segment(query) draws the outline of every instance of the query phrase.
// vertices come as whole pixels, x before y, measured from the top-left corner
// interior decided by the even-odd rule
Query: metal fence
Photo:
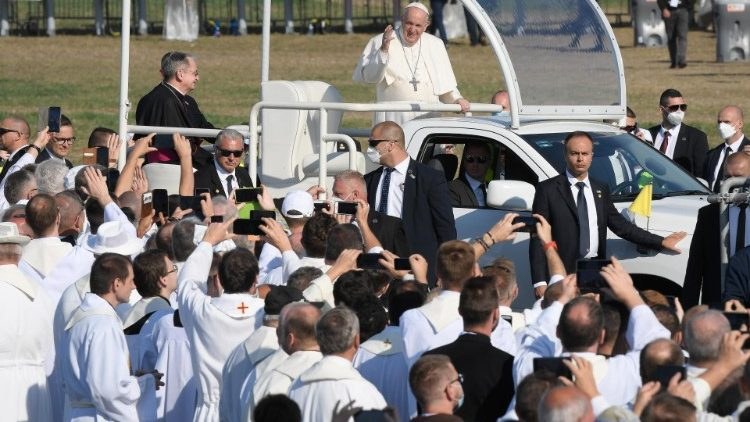
[[[46,26],[47,4],[53,4],[57,32],[68,33],[90,33],[94,31],[95,23],[95,3],[100,2],[106,26],[113,32],[118,32],[121,20],[122,9],[120,0],[0,0],[0,4],[8,1],[11,32],[22,35],[43,33]],[[340,31],[344,27],[345,9],[345,0],[272,0],[272,23],[276,31],[284,30],[286,18],[290,17],[298,31],[306,31],[309,24],[314,21],[326,21],[329,28]],[[352,23],[359,28],[381,24],[392,20],[394,6],[405,4],[405,0],[352,0]],[[219,21],[223,32],[228,34],[231,21],[239,16],[238,0],[198,0],[201,22]],[[145,10],[139,10],[139,0],[132,0],[133,15],[131,19],[134,24],[144,11],[150,33],[160,33],[164,12],[164,1],[156,0],[145,0]],[[626,24],[630,22],[630,0],[599,0],[603,9],[613,24]],[[249,31],[259,32],[262,22],[263,0],[244,0],[244,16]],[[285,3],[291,6],[291,11],[285,9]]]

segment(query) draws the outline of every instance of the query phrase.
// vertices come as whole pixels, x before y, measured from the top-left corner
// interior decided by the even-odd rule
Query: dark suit
[[[449,190],[451,197],[451,203],[453,207],[475,208],[480,207],[475,194],[464,174],[463,173],[460,177],[449,182]]]
[[[671,137],[668,142],[677,142],[675,145],[672,160],[678,164],[695,177],[703,177],[704,165],[708,151],[708,144],[706,134],[698,129],[682,123],[677,138]],[[662,126],[658,125],[649,129],[655,144]]]
[[[685,310],[699,303],[699,298],[702,291],[702,303],[706,304],[719,302],[722,294],[720,284],[721,275],[720,250],[720,204],[710,204],[699,209],[694,232],[690,247],[684,282],[680,299]]]
[[[707,153],[702,178],[708,182],[708,186],[718,193],[718,184],[715,188],[713,185],[714,181],[714,175],[720,159],[722,151],[728,146],[723,142],[712,149]],[[742,151],[744,147],[750,145],[750,139],[749,139],[743,135],[741,142],[737,151]],[[721,169],[719,170],[718,180],[722,182],[725,178]]]
[[[18,162],[23,155],[25,155],[30,146],[26,145],[18,150],[16,152],[11,159],[6,162],[3,166],[3,168],[0,172],[0,183],[4,179],[8,172],[10,168]]]
[[[212,196],[221,195],[228,197],[226,190],[226,180],[221,180],[214,165],[212,164],[201,169],[194,173],[195,188],[207,188]],[[235,175],[237,179],[237,183],[240,188],[254,187],[252,180],[247,171],[244,167],[237,167],[235,170]]]
[[[492,345],[489,336],[481,334],[462,334],[456,341],[429,351],[424,355],[435,354],[447,355],[450,359],[457,372],[463,375],[465,381],[462,385],[465,395],[464,404],[454,413],[467,421],[495,421],[505,413],[510,402],[514,395],[514,387],[512,371],[514,357]]]
[[[537,184],[533,205],[533,212],[544,216],[552,227],[552,236],[558,247],[558,252],[567,272],[571,273],[575,272],[579,251],[579,234],[577,208],[566,173],[565,173]],[[598,230],[598,258],[606,258],[606,240],[607,228],[611,229],[617,236],[632,242],[654,249],[661,249],[662,237],[639,228],[623,217],[614,206],[607,186],[590,179],[595,205]],[[549,280],[545,256],[538,237],[531,237],[529,251],[531,265],[532,283]]]
[[[39,153],[35,161],[36,165],[51,158],[49,151],[45,148],[46,149],[43,149],[41,153]],[[73,167],[73,165],[66,157],[64,160],[65,164],[69,169]]]
[[[371,208],[368,215],[368,223],[371,229],[380,242],[382,247],[400,257],[409,257],[409,248],[404,228],[401,219],[379,212]]]
[[[163,81],[138,101],[136,112],[136,121],[138,125],[197,128],[213,129],[214,127],[202,114],[195,99],[188,95],[184,95]],[[211,154],[199,147],[201,139],[191,139],[194,151],[193,156],[193,165],[197,170],[211,164],[212,158]],[[178,156],[171,150],[167,154],[175,160]],[[204,139],[213,143],[215,139]]]
[[[433,285],[435,264],[437,249],[440,244],[446,241],[456,239],[456,228],[451,206],[446,199],[449,195],[445,178],[443,174],[436,170],[410,159],[406,177],[404,183],[404,191],[402,209],[402,221],[409,247],[411,253],[417,253],[421,255],[427,260],[430,270],[430,280]],[[376,197],[378,186],[383,170],[382,166],[364,176],[367,186],[369,204],[377,209]],[[398,189],[399,187],[391,185],[389,189]]]
[[[452,415],[446,414],[433,414],[435,415],[423,416],[419,416],[412,418],[410,422],[460,422],[464,421],[460,417]]]

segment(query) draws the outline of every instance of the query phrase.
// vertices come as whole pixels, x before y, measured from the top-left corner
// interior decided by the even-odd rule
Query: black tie
[[[745,241],[746,219],[746,210],[748,206],[747,202],[739,205],[739,212],[737,226],[736,230],[735,253],[745,247]]]
[[[732,150],[731,147],[727,146],[724,151],[724,155],[719,167],[719,169],[714,182],[714,187],[713,191],[717,194],[720,190],[721,183],[725,178],[725,172],[726,164],[728,156],[732,154]]]
[[[226,179],[227,188],[226,193],[228,198],[230,196],[233,190],[233,184],[232,184],[234,177],[233,175],[229,175]]]
[[[579,226],[579,257],[584,258],[589,253],[590,245],[590,237],[588,212],[587,205],[587,201],[584,192],[586,185],[584,182],[577,182],[575,186],[579,189],[577,196],[577,210]]]
[[[388,207],[388,198],[391,175],[391,173],[396,169],[388,167],[384,167],[385,174],[382,182],[381,189],[381,195],[380,202],[378,207],[378,211],[382,213],[387,213]]]

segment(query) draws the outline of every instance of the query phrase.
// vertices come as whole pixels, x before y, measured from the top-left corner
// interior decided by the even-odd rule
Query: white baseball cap
[[[314,210],[314,202],[311,194],[305,191],[298,190],[289,192],[284,199],[281,211],[284,216],[288,218],[303,218],[312,217]]]

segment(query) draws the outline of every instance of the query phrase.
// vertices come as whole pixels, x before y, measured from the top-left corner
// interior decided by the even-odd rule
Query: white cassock
[[[153,325],[147,323],[156,311],[166,311],[171,312],[172,308],[169,300],[159,296],[140,299],[130,308],[123,321],[124,331],[129,352],[130,366],[134,371],[141,370],[145,370],[140,359],[142,355],[141,351],[142,345],[148,333],[147,331],[153,328]],[[140,420],[156,420],[157,416],[157,393],[155,389],[143,390],[137,406]]]
[[[457,84],[445,46],[440,39],[424,32],[419,41],[409,48],[401,42],[402,30],[398,27],[394,32],[397,36],[390,41],[388,53],[380,51],[383,35],[379,34],[370,39],[363,52],[353,73],[353,81],[376,84],[376,98],[378,102],[435,103],[441,102],[451,104],[462,98],[457,88]],[[373,124],[390,120],[400,124],[413,118],[427,116],[426,112],[375,112]]]
[[[187,260],[178,280],[178,301],[181,319],[190,341],[193,369],[198,378],[198,402],[193,421],[218,421],[222,370],[226,359],[232,351],[256,329],[260,327],[263,317],[264,301],[247,293],[224,294],[216,298],[209,297],[202,291],[197,283],[204,283],[208,278],[213,252],[212,244],[206,242],[201,242]]]
[[[273,370],[286,361],[289,356],[281,347],[254,367],[247,376],[243,384],[240,392],[241,396],[241,402],[242,410],[241,421],[252,421],[252,416],[255,405],[260,399],[256,397],[255,392],[260,380]]]
[[[333,294],[333,282],[328,275],[324,273],[322,276],[312,280],[310,284],[303,292],[303,296],[307,302],[325,302],[322,311],[325,312],[335,307],[335,302]]]
[[[22,256],[18,266],[21,271],[30,279],[41,284],[44,278],[48,275],[61,259],[71,251],[72,247],[69,243],[63,242],[58,237],[45,237],[31,240],[24,248]]]
[[[253,389],[254,404],[257,404],[264,396],[275,394],[287,394],[291,385],[301,374],[309,369],[324,357],[319,351],[311,351],[301,350],[293,353],[285,360],[259,378]]]
[[[338,356],[328,355],[300,375],[290,388],[288,396],[299,405],[303,421],[329,421],[337,404],[339,409],[351,402],[353,407],[360,407],[364,410],[384,409],[388,405],[383,397],[374,385],[362,377],[349,360]]]
[[[179,311],[165,310],[155,312],[142,329],[142,337],[139,362],[142,369],[147,371],[156,370],[164,374],[163,380],[165,384],[156,393],[156,421],[177,422],[188,421],[192,419],[197,401],[197,384],[194,376],[191,362],[190,345],[185,331],[180,322]]]
[[[255,382],[257,375],[255,368],[262,362],[271,356],[279,349],[279,345],[276,333],[276,328],[263,325],[256,330],[245,340],[237,346],[227,359],[222,372],[222,381],[220,407],[221,420],[232,421],[238,421],[242,418],[244,403],[242,399],[244,387],[249,384],[248,390],[252,395],[252,386]]]
[[[411,419],[410,415],[412,411],[416,412],[416,403],[410,390],[409,383],[409,369],[403,351],[403,343],[402,332],[399,326],[387,326],[384,330],[361,344],[353,361],[354,366],[362,376],[374,385],[381,393],[388,404],[396,409],[401,421],[407,421]]]
[[[193,41],[197,39],[199,30],[199,20],[197,2],[196,0],[165,0],[164,28],[164,37],[168,40]]]
[[[87,293],[80,307],[73,314],[66,327],[66,344],[63,348],[62,370],[67,400],[64,421],[133,421],[138,420],[136,405],[142,390],[148,388],[154,388],[154,377],[150,375],[138,377],[130,376],[127,346],[120,319],[110,304],[100,297],[92,293]]]
[[[11,421],[51,421],[53,416],[47,385],[47,377],[45,365],[47,359],[54,359],[50,354],[53,348],[52,325],[52,311],[50,300],[38,285],[23,275],[16,265],[0,265],[0,343],[0,415],[0,419]]]
[[[409,367],[426,351],[448,344],[456,340],[463,330],[463,321],[458,312],[460,293],[452,291],[443,290],[431,301],[419,308],[406,311],[401,317],[399,325],[403,331],[404,351]]]

